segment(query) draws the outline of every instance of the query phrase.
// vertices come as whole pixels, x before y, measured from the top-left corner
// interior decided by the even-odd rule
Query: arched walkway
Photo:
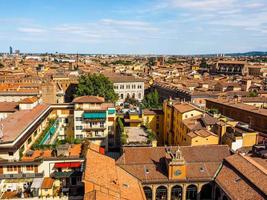
[[[215,200],[219,200],[220,196],[221,198],[221,193],[220,188],[216,187],[215,194]]]
[[[186,190],[186,200],[196,200],[197,198],[197,186],[193,185],[189,185]]]
[[[182,192],[183,190],[181,186],[177,185],[175,186],[173,186],[171,190],[171,200],[182,200]]]
[[[223,200],[227,200],[229,199],[225,196],[223,196]]]
[[[203,200],[211,200],[212,198],[212,185],[210,184],[206,184],[202,186],[200,193],[200,199]]]
[[[152,200],[152,189],[150,187],[146,186],[144,186],[143,189],[147,200]]]
[[[164,186],[159,186],[156,190],[156,200],[167,200],[167,188]]]

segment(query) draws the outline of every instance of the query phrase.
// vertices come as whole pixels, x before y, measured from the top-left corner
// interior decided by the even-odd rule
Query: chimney
[[[152,140],[152,147],[157,147],[157,140]]]

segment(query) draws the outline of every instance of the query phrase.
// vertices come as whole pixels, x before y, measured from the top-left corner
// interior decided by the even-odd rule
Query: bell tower
[[[186,179],[186,163],[183,156],[179,146],[178,146],[176,151],[174,153],[169,149],[166,150],[166,162],[168,171],[168,175],[169,179]]]

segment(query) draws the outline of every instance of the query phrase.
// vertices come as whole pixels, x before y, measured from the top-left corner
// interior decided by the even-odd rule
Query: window
[[[64,123],[68,124],[68,118],[64,118]]]
[[[142,87],[142,85],[138,85],[138,89],[141,89]]]
[[[81,126],[76,126],[76,130],[82,130],[84,128]]]
[[[130,85],[126,85],[126,89],[130,89]]]
[[[30,137],[27,141],[28,145],[29,144],[32,142],[32,138]]]
[[[11,172],[12,171],[17,171],[18,167],[17,169],[17,166],[7,166],[7,171]]]
[[[121,99],[125,98],[124,97],[124,95],[122,94],[120,94]]]
[[[34,169],[33,165],[28,165],[30,166],[26,166],[26,170],[29,171],[33,171]]]
[[[132,85],[132,89],[136,89],[136,85]]]
[[[191,114],[191,117],[193,117],[193,114]]]
[[[156,125],[156,129],[159,129],[159,124],[157,123]]]
[[[118,86],[116,85],[114,85],[114,89],[118,89]]]
[[[76,137],[78,139],[83,139],[83,135],[81,134],[77,134]]]
[[[76,121],[82,121],[82,117],[76,117]]]
[[[185,119],[186,118],[189,116],[185,115]]]
[[[13,156],[13,152],[8,152],[9,156]]]
[[[100,127],[104,127],[104,122],[100,122]]]
[[[95,131],[95,136],[102,136],[102,132],[100,131]]]
[[[120,85],[120,89],[124,89],[124,85]]]

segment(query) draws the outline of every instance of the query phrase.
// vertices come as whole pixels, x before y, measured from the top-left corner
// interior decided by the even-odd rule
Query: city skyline
[[[217,1],[211,0],[191,1],[169,0],[164,1],[150,0],[143,1],[139,0],[134,2],[130,1],[84,1],[80,0],[76,1],[67,0],[61,1],[38,1],[29,0],[25,1],[1,1],[0,5],[2,9],[0,16],[1,25],[0,30],[0,52],[8,52],[9,45],[24,52],[36,53],[49,52],[79,53],[124,54],[194,54],[225,53],[255,51],[266,51],[267,47],[267,26],[266,22],[267,14],[267,3],[262,0],[249,1],[233,0],[223,0]]]

